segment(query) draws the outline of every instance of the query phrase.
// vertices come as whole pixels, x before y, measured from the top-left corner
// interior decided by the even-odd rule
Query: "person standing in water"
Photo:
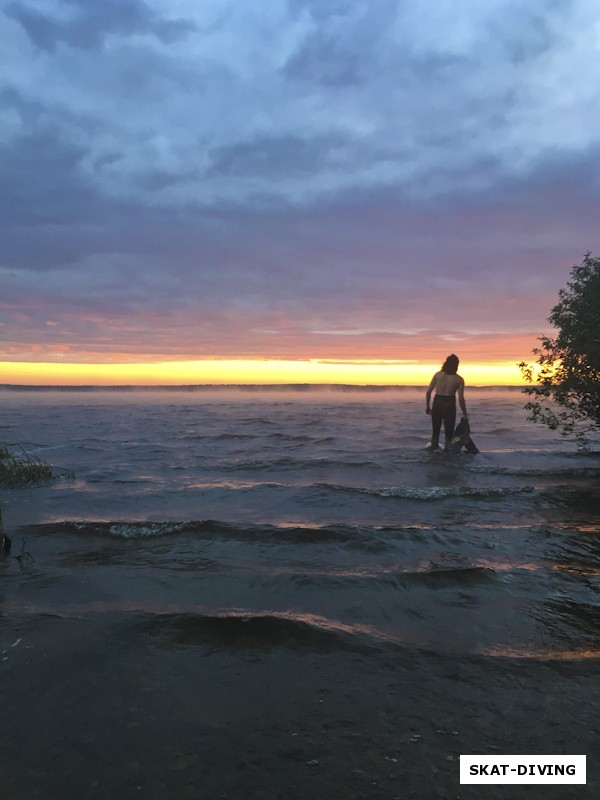
[[[456,419],[456,394],[464,418],[468,419],[467,411],[464,396],[464,379],[457,372],[459,360],[455,354],[451,354],[446,359],[440,371],[436,372],[432,379],[426,392],[426,413],[432,416],[432,431],[431,450],[437,450],[439,445],[439,439],[442,423],[444,424],[445,444],[446,450],[453,436]],[[430,404],[432,392],[435,388],[435,394],[432,407]]]

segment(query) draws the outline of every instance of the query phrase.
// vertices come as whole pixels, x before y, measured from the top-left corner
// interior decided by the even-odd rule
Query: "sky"
[[[572,266],[600,246],[600,8],[596,0],[439,0],[435,3],[377,0],[0,0],[0,383],[222,382],[289,381],[400,383],[425,381],[451,351],[461,356],[461,373],[478,382],[519,383],[518,361],[529,359]]]

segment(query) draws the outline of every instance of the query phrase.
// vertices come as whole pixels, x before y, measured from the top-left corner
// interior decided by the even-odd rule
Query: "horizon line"
[[[38,390],[57,390],[89,391],[98,390],[123,391],[128,390],[132,391],[198,389],[196,390],[225,389],[253,390],[258,389],[272,390],[285,389],[307,390],[312,389],[345,389],[353,391],[367,390],[384,391],[399,389],[412,389],[425,390],[425,384],[366,384],[291,382],[287,383],[222,383],[144,384],[24,384],[0,383],[0,391],[23,390],[27,391]],[[467,389],[481,389],[522,390],[527,385],[515,384],[470,384]]]

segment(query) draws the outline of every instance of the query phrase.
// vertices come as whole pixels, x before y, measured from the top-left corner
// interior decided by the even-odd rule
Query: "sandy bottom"
[[[100,613],[71,617],[38,614],[0,617],[1,786],[5,800],[111,798],[212,798],[300,799],[407,798],[590,798],[600,796],[600,713],[597,660],[551,661],[489,657],[464,658],[409,650],[394,646],[347,648],[338,640],[306,644],[295,638],[270,640],[268,631],[244,628],[242,623],[215,633],[186,616],[139,613]],[[460,753],[519,754],[587,754],[588,786],[459,786]]]

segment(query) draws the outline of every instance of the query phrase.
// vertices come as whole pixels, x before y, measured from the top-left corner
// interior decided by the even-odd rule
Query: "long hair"
[[[450,354],[446,359],[441,369],[447,374],[452,375],[456,374],[458,368],[459,362],[459,358],[454,354]]]

